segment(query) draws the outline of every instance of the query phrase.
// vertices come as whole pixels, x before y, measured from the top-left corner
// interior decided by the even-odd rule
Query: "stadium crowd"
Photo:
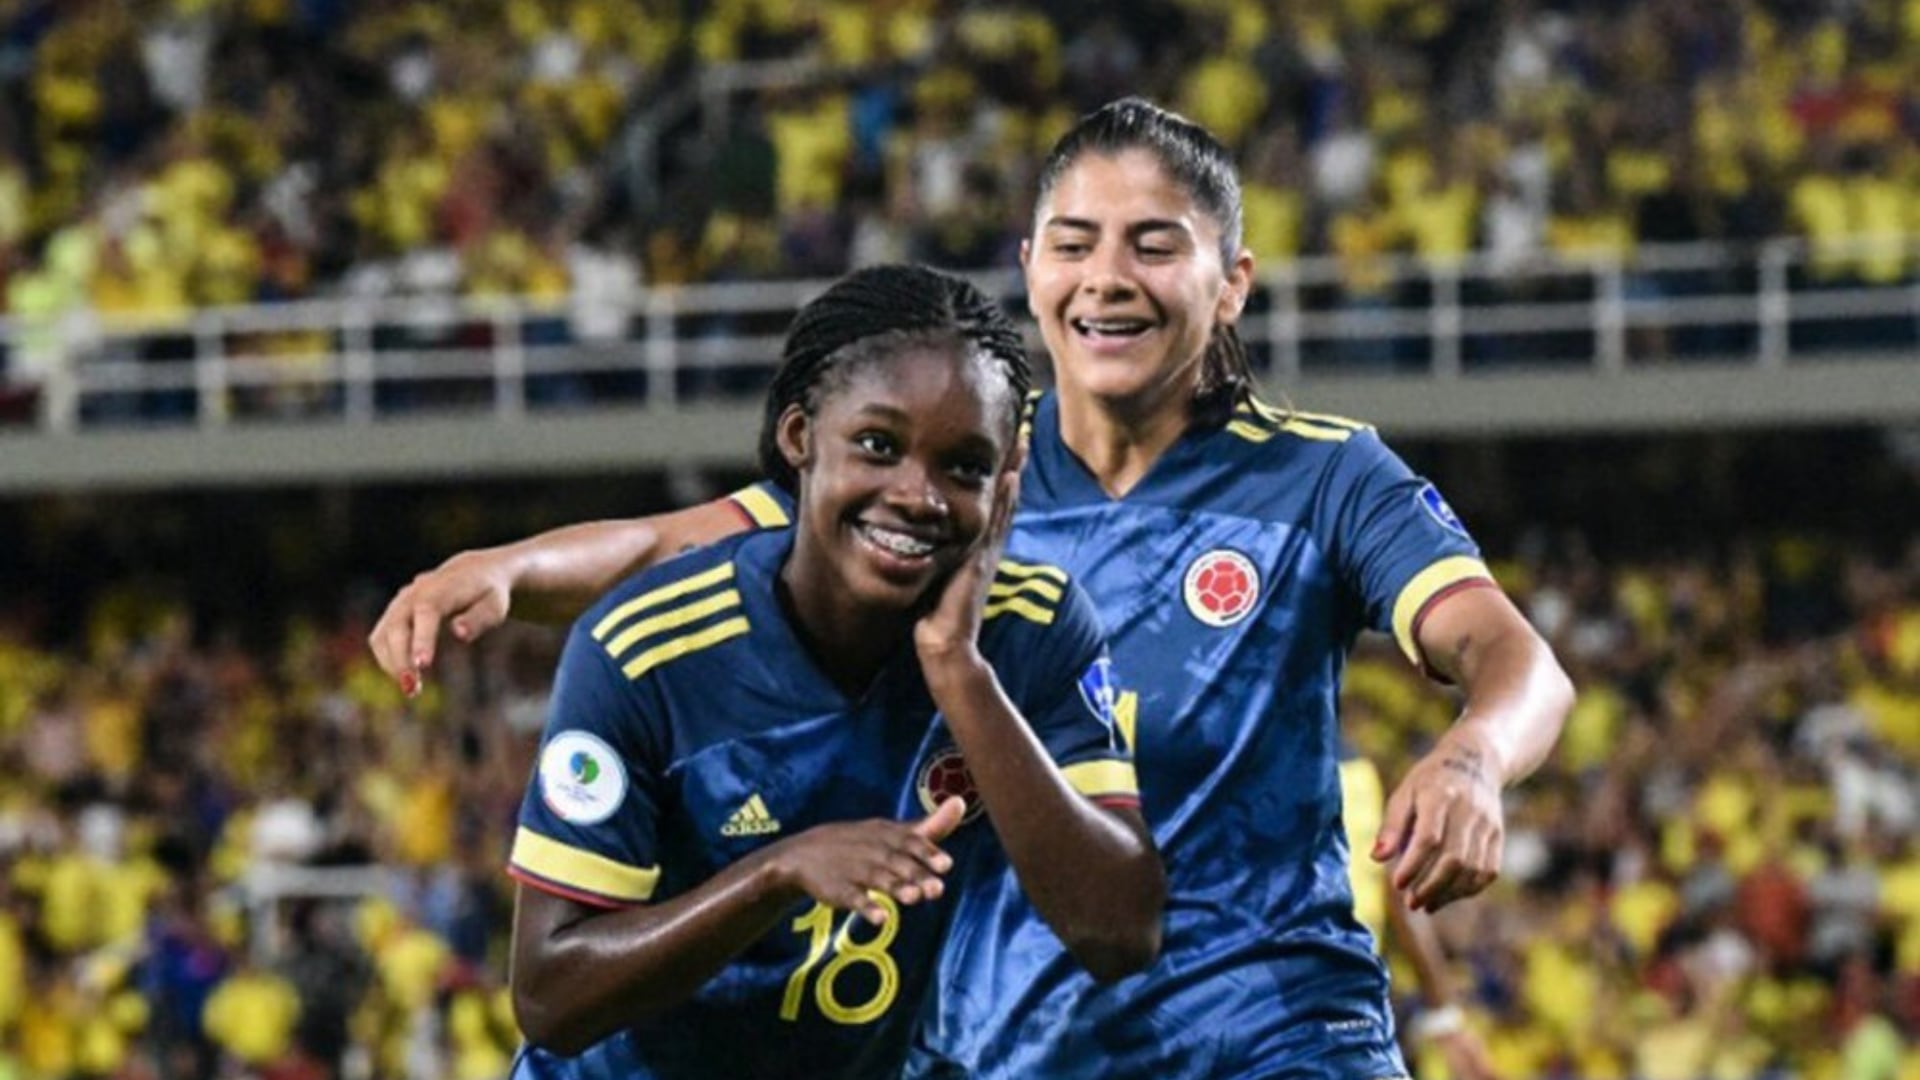
[[[382,0],[14,0],[0,11],[0,293],[26,324],[75,311],[175,328],[192,307],[332,295],[616,296],[638,284],[828,275],[879,260],[916,259],[958,269],[1011,266],[1038,157],[1079,111],[1123,93],[1143,93],[1182,108],[1236,148],[1247,183],[1247,244],[1266,261],[1326,253],[1339,259],[1341,301],[1365,308],[1391,289],[1381,258],[1399,251],[1437,262],[1484,250],[1498,268],[1538,257],[1628,254],[1644,243],[1802,235],[1815,246],[1801,285],[1910,281],[1920,220],[1920,8],[1911,0],[1557,3],[1552,0],[1169,0],[1111,8],[1075,0],[1022,5],[981,0],[725,0],[690,10],[664,0]],[[707,142],[669,107],[707,64],[797,60],[803,73],[733,95]],[[36,382],[61,357],[28,334],[8,358],[15,383]],[[248,344],[267,354],[312,355],[326,346],[294,336]],[[144,359],[180,358],[182,343],[160,336]]]
[[[50,644],[44,605],[15,604],[0,629],[0,1075],[14,1078],[264,1076],[494,1077],[502,1073],[517,1040],[502,988],[509,883],[500,870],[540,724],[556,642],[544,632],[520,629],[445,655],[425,696],[409,706],[371,664],[359,617],[291,624],[276,649],[251,648],[175,603],[127,588],[102,593],[72,644]],[[1560,749],[1546,770],[1512,797],[1505,876],[1491,895],[1440,916],[1469,1014],[1504,1077],[1882,1080],[1920,1072],[1920,548],[1885,562],[1805,537],[1746,543],[1723,560],[1677,559],[1604,566],[1576,544],[1524,541],[1497,571],[1552,641],[1583,692]],[[1391,777],[1451,716],[1449,704],[1380,642],[1362,645],[1347,681],[1346,729]],[[357,901],[288,898],[263,906],[247,884],[272,865],[382,866],[385,878]],[[1397,999],[1416,1010],[1412,972],[1397,964]]]

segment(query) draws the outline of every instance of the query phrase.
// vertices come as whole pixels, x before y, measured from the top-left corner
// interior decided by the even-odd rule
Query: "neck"
[[[776,594],[799,639],[813,661],[837,688],[851,698],[861,697],[911,630],[912,612],[877,612],[857,603],[825,583],[825,576],[808,573],[797,549],[779,572]]]
[[[1110,399],[1097,396],[1063,382],[1058,387],[1061,438],[1111,497],[1120,498],[1132,489],[1188,428],[1192,388],[1183,383],[1155,388],[1140,399]]]

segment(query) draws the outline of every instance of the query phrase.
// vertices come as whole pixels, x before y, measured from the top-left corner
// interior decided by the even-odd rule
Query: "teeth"
[[[1142,332],[1147,328],[1147,322],[1139,320],[1089,320],[1083,319],[1076,322],[1083,331],[1107,334],[1130,334]]]
[[[877,546],[897,555],[905,557],[921,557],[929,554],[934,550],[935,545],[903,533],[877,526],[867,525],[862,527],[863,535]]]

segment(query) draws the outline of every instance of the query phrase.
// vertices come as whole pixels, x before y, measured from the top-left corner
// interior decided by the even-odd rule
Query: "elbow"
[[[1555,719],[1555,729],[1556,737],[1575,704],[1577,692],[1571,679],[1551,651],[1547,648],[1545,668],[1546,687],[1545,694],[1550,706],[1551,714]]]
[[[1157,917],[1145,926],[1126,930],[1078,935],[1066,946],[1074,959],[1096,981],[1103,984],[1114,982],[1149,968],[1158,958],[1161,945],[1161,925]]]
[[[1111,983],[1149,968],[1155,963],[1161,951],[1166,884],[1163,867],[1157,855],[1149,849],[1140,860],[1142,864],[1135,873],[1136,886],[1118,895],[1108,893],[1108,915],[1062,938],[1070,954],[1098,983]]]
[[[516,1024],[528,1044],[561,1057],[573,1057],[582,1053],[598,1041],[598,1035],[587,1027],[580,1017],[571,1016],[550,990],[541,987],[533,980],[513,978],[511,988],[511,1002]]]

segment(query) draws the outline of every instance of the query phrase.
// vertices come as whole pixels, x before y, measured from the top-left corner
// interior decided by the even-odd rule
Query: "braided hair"
[[[758,447],[759,462],[765,476],[790,493],[798,493],[797,474],[777,445],[777,423],[788,407],[797,404],[811,416],[831,387],[860,365],[894,355],[909,344],[947,342],[962,345],[1000,371],[1008,386],[1005,418],[1010,443],[1032,380],[1031,363],[1020,333],[1003,309],[967,280],[921,266],[888,264],[861,269],[844,277],[800,310],[787,332],[781,363],[768,393]]]
[[[1167,174],[1220,228],[1220,251],[1223,267],[1231,267],[1242,246],[1243,214],[1240,184],[1231,152],[1202,126],[1138,97],[1127,97],[1109,103],[1081,119],[1055,143],[1040,172],[1038,199],[1044,202],[1070,167],[1089,152],[1112,157],[1132,149],[1142,149],[1152,154]],[[1192,408],[1195,419],[1203,423],[1224,423],[1236,405],[1251,397],[1255,386],[1247,352],[1233,324],[1218,322],[1212,327]]]

